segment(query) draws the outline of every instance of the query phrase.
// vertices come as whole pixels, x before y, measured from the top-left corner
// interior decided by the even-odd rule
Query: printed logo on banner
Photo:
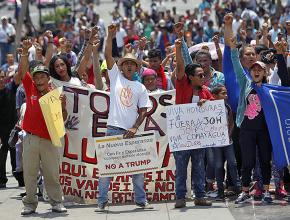
[[[254,85],[254,88],[257,92],[261,101],[266,121],[272,144],[273,156],[273,162],[278,169],[281,169],[290,164],[289,162],[290,154],[290,113],[289,109],[290,103],[290,88],[288,87],[277,86],[268,84],[263,84],[262,86],[258,86]]]
[[[269,90],[270,98],[271,96],[274,105],[276,114],[278,119],[279,131],[280,132],[282,145],[285,156],[285,158],[287,162],[287,164],[290,164],[288,155],[290,155],[287,150],[287,147],[286,142],[289,146],[290,140],[290,117],[286,117],[289,116],[290,116],[288,113],[287,115],[279,113],[279,109],[283,111],[287,110],[284,108],[282,108],[282,109],[278,107],[278,104],[280,100],[275,100],[278,98],[277,95],[286,94],[290,99],[290,91],[283,91]],[[282,126],[282,122],[284,122],[283,124]],[[276,93],[276,97],[275,95]]]

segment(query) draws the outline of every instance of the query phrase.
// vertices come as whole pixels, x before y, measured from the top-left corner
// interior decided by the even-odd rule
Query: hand
[[[49,41],[53,41],[53,35],[51,31],[49,30],[47,30],[44,34],[44,36],[48,38]]]
[[[113,37],[116,35],[117,29],[116,25],[114,24],[112,24],[108,26],[108,36]]]
[[[233,21],[233,14],[231,13],[229,13],[225,15],[224,18],[224,22],[226,26],[231,26]]]
[[[85,35],[85,40],[89,40],[91,35],[92,30],[88,28],[86,28],[85,31],[84,37]]]
[[[137,133],[137,128],[133,128],[135,127],[128,129],[127,132],[122,136],[125,138],[133,138],[136,133]]]
[[[139,49],[141,50],[145,50],[146,44],[147,44],[147,40],[146,37],[142,37],[139,41]]]
[[[263,31],[267,31],[268,33],[268,24],[267,23],[263,23],[262,28]]]
[[[247,35],[245,30],[240,30],[239,35],[240,33],[240,38],[245,41],[246,39],[246,37]]]
[[[94,51],[98,51],[100,45],[100,41],[101,40],[97,39],[93,42],[93,49]]]
[[[175,45],[176,49],[181,49],[182,42],[183,41],[179,38],[175,40]]]
[[[219,35],[214,35],[212,39],[212,40],[215,44],[215,45],[219,44]]]
[[[256,39],[259,39],[260,40],[262,36],[262,32],[261,31],[257,31],[256,34]]]
[[[94,36],[98,34],[100,30],[100,27],[98,26],[94,26],[92,29],[91,35]]]
[[[125,54],[129,53],[133,53],[132,52],[133,49],[131,44],[129,43],[130,44],[126,44],[125,47]]]
[[[279,41],[275,42],[274,46],[277,51],[277,54],[284,54],[285,51],[287,51],[287,42],[283,40],[284,41]]]
[[[173,52],[169,54],[166,56],[169,58],[174,58],[175,54],[175,52]]]
[[[61,102],[62,109],[65,110],[66,108],[66,95],[65,94],[61,94],[59,98]]]
[[[174,24],[174,30],[176,34],[177,32],[177,34],[183,30],[184,26],[185,25],[181,22],[177,22],[179,23]]]
[[[41,59],[42,55],[42,50],[43,50],[40,44],[36,42],[32,45],[34,45],[36,52],[36,53]]]
[[[205,99],[200,99],[200,101],[198,101],[197,105],[200,107],[206,102],[208,101]]]
[[[23,40],[22,45],[22,54],[27,54],[29,49],[32,47],[32,43],[31,39],[25,39],[27,40]]]
[[[277,36],[278,37],[278,41],[282,41],[283,37],[283,33],[281,32],[279,32]]]

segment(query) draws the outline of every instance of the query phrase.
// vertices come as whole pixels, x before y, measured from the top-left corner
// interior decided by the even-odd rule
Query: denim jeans
[[[205,169],[204,165],[205,153],[205,149],[193,149],[195,150],[190,150],[178,151],[174,152],[174,155],[176,167],[175,188],[176,186],[176,198],[179,199],[184,199],[187,192],[186,182],[187,178],[187,169],[189,161],[190,158],[191,160],[192,166],[191,179],[193,183],[193,187],[195,192],[195,197],[197,198],[201,198],[205,196],[205,191],[204,187],[205,181]]]
[[[134,198],[136,203],[140,203],[144,204],[146,201],[146,194],[144,188],[144,174],[142,173],[140,174],[136,174],[132,175],[133,188],[135,193],[134,194],[135,198]],[[98,203],[99,205],[104,203],[108,201],[108,192],[111,179],[111,177],[100,177],[99,180],[99,192]],[[109,126],[108,126],[106,135],[109,136],[120,135],[125,133],[126,131],[125,129]]]
[[[213,148],[206,148],[206,181],[209,183],[213,183],[215,179],[215,163],[214,152]]]
[[[232,145],[228,145],[230,146],[221,147],[217,147],[213,148],[214,155],[215,161],[215,172],[217,184],[218,189],[224,189],[223,183],[224,179],[224,162],[227,161],[227,168],[232,180],[233,186],[236,187],[238,186],[240,181],[238,176],[236,158],[235,160],[234,146]]]

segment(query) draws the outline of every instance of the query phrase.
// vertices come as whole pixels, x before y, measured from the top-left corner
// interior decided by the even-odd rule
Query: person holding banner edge
[[[105,57],[107,65],[109,78],[110,78],[110,104],[109,115],[107,125],[107,129],[106,136],[120,135],[123,134],[125,138],[133,138],[137,131],[139,126],[140,126],[145,118],[147,110],[151,105],[147,91],[144,85],[137,81],[133,81],[134,74],[140,67],[140,63],[133,54],[129,53],[119,60],[117,65],[112,55],[112,39],[116,36],[117,26],[113,24],[108,27],[108,35],[105,48]],[[144,188],[144,173],[140,174],[136,174],[132,175],[132,178],[135,195],[135,203],[138,207],[145,208],[151,208],[146,199],[146,194]],[[101,178],[100,176],[99,181],[99,186],[98,209],[95,211],[104,211],[108,200],[108,193],[110,181],[111,178],[107,177]]]
[[[239,59],[239,52],[236,46],[236,39],[231,36],[230,35],[232,29],[233,15],[230,13],[224,17],[226,31],[225,38],[231,49],[231,58],[240,89],[240,95],[236,120],[237,126],[241,128],[240,133],[240,141],[242,157],[242,192],[234,203],[239,204],[245,203],[251,199],[249,192],[249,187],[251,180],[251,176],[256,160],[256,146],[259,156],[261,171],[263,179],[264,191],[262,198],[264,202],[269,203],[273,201],[269,192],[269,188],[271,176],[271,166],[272,146],[262,106],[256,91],[253,86],[255,85],[260,86],[266,82],[266,65],[259,61],[256,62],[249,68],[252,79],[249,79],[244,71]]]
[[[186,202],[185,198],[187,190],[186,185],[187,174],[187,170],[189,159],[191,159],[193,172],[192,170],[192,179],[194,183],[195,199],[194,204],[198,206],[210,206],[213,204],[211,202],[205,199],[205,170],[204,163],[205,153],[205,149],[196,149],[192,150],[177,151],[173,153],[174,155],[176,167],[176,199],[175,208],[182,208],[186,206]],[[177,78],[176,83],[176,104],[197,103],[200,105],[207,100],[211,100],[213,99],[212,95],[207,88],[203,85],[204,81],[204,72],[201,65],[193,63],[189,64],[184,67],[184,63],[181,52],[182,39],[180,37],[175,41],[176,55],[176,60],[177,64],[176,69],[176,74]],[[178,32],[178,36],[181,36],[184,34]]]
[[[37,178],[41,162],[43,174],[45,181],[45,187],[48,193],[49,201],[52,206],[52,211],[60,213],[67,212],[66,208],[62,205],[62,189],[59,180],[59,153],[57,148],[52,144],[42,112],[40,107],[39,100],[41,97],[50,92],[49,80],[50,80],[48,68],[43,65],[37,65],[29,75],[28,70],[29,62],[28,64],[29,49],[32,45],[31,40],[24,40],[22,50],[20,57],[19,73],[21,76],[27,99],[27,107],[22,126],[23,130],[27,133],[23,141],[23,167],[26,195],[23,200],[24,207],[21,212],[21,215],[29,215],[35,212],[38,204],[37,194]],[[67,116],[66,105],[66,97],[62,94],[60,98],[61,99],[63,118],[65,120]],[[37,121],[37,123],[33,123],[33,121]]]

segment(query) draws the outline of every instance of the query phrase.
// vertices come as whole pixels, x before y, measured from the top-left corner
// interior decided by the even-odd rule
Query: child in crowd
[[[231,108],[227,103],[227,90],[225,86],[220,84],[213,88],[212,93],[215,99],[218,100],[225,100],[225,104],[227,113],[228,125],[228,129],[230,141],[230,145],[229,146],[221,147],[217,147],[213,148],[215,161],[215,173],[217,184],[218,191],[218,195],[216,199],[217,200],[223,201],[225,196],[224,195],[224,187],[223,183],[224,179],[224,162],[227,161],[227,165],[228,171],[229,172],[232,179],[233,184],[235,188],[235,192],[239,194],[239,186],[238,188],[239,179],[237,169],[237,164],[236,162],[234,148],[232,143],[232,139],[231,139],[234,126],[233,114]]]

